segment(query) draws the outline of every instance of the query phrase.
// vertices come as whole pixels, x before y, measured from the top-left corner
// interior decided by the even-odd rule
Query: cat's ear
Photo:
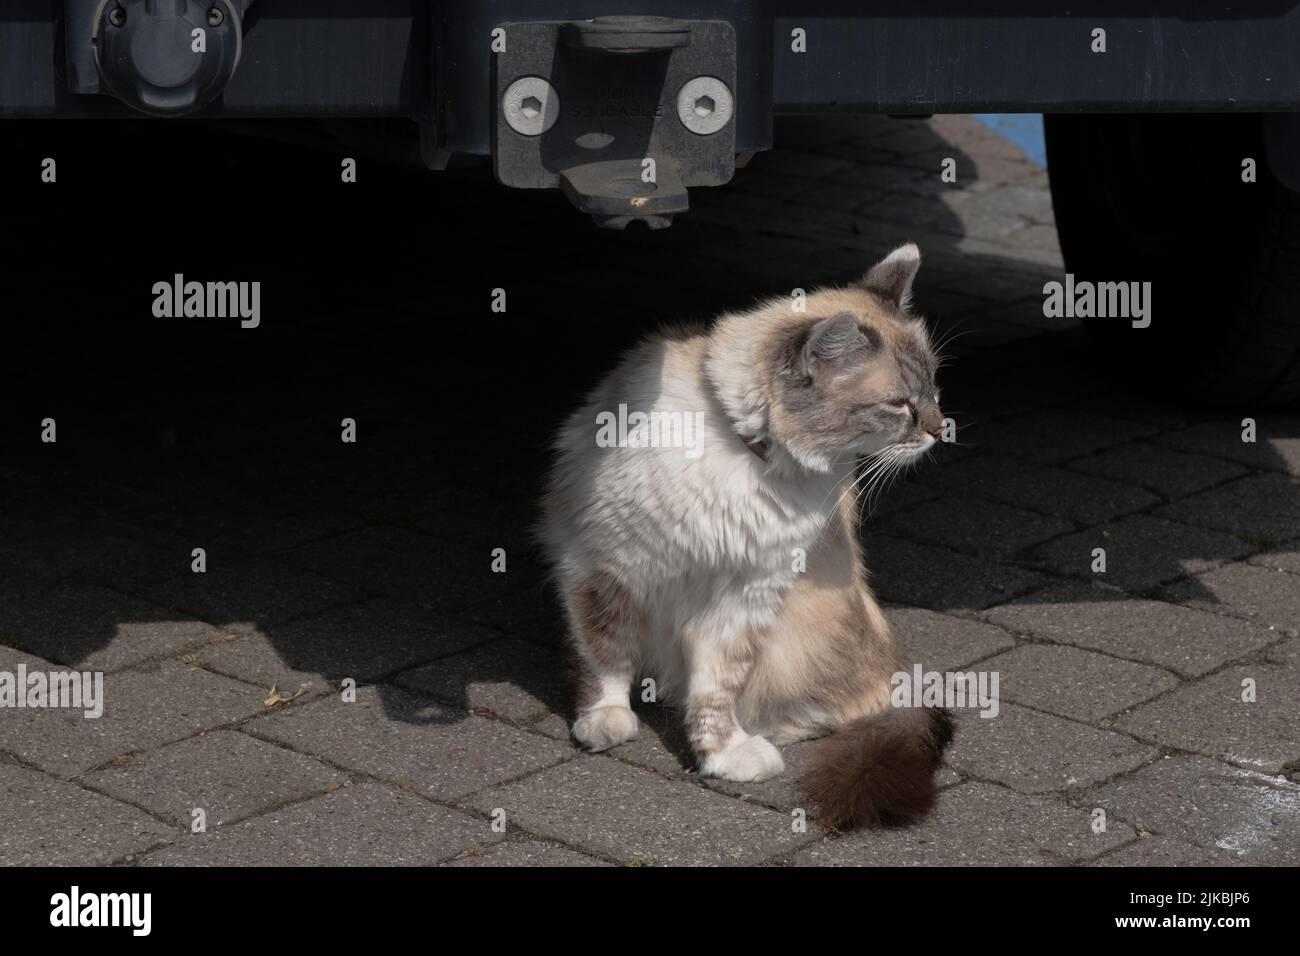
[[[861,285],[880,294],[899,308],[905,310],[910,303],[912,284],[920,265],[920,250],[913,242],[897,248],[869,270],[861,281]]]
[[[856,317],[851,312],[842,312],[816,322],[809,331],[803,352],[803,370],[808,374],[817,365],[840,365],[865,356],[871,347],[871,341],[859,327]]]

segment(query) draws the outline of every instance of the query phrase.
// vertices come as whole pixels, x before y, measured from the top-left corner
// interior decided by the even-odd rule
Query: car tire
[[[1053,115],[1045,118],[1048,167],[1059,236],[1066,267],[1078,281],[1151,281],[1151,324],[1144,329],[1114,318],[1085,320],[1100,355],[1129,381],[1200,402],[1244,406],[1295,404],[1300,398],[1300,196],[1286,188],[1268,172],[1259,115]],[[1255,160],[1256,182],[1243,180],[1246,159]]]

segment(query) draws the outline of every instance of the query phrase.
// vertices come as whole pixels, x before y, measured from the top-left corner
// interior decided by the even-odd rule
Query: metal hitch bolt
[[[120,28],[125,25],[127,18],[126,11],[121,6],[115,6],[109,13],[108,20],[113,27]]]
[[[507,87],[502,99],[502,110],[507,123],[514,131],[527,136],[537,136],[549,130],[558,119],[560,111],[559,97],[553,86],[544,78],[533,76],[517,79]]]
[[[216,7],[212,7],[208,13],[208,22],[210,26],[214,28],[219,27],[224,23],[225,17],[224,12]]]
[[[677,111],[679,119],[688,130],[699,135],[710,135],[723,129],[730,120],[734,110],[732,94],[726,85],[719,79],[709,76],[701,76],[690,80],[682,86],[677,98]]]

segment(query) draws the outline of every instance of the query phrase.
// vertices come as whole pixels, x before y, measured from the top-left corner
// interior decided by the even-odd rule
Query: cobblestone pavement
[[[559,196],[505,193],[478,170],[419,177],[421,196],[395,208],[378,192],[371,233],[334,236],[325,214],[319,246],[295,250],[298,221],[265,220],[255,248],[276,250],[289,294],[269,290],[261,338],[133,339],[124,371],[79,375],[78,401],[57,382],[14,399],[12,421],[59,418],[58,445],[10,444],[0,463],[0,671],[66,667],[105,672],[106,712],[96,721],[67,710],[0,710],[0,864],[226,864],[649,865],[684,864],[1300,864],[1300,416],[1263,410],[1223,413],[1165,406],[1102,374],[1072,322],[1042,317],[1042,283],[1063,273],[1045,172],[972,117],[926,120],[862,118],[782,120],[776,150],[756,156],[728,188],[694,193],[693,211],[664,233],[602,234],[567,210]],[[917,306],[951,343],[941,386],[961,439],[885,496],[864,530],[868,565],[902,643],[926,669],[997,671],[1003,702],[994,720],[961,711],[936,814],[917,828],[840,835],[791,825],[807,743],[786,748],[787,775],[753,786],[700,780],[668,715],[645,705],[642,739],[599,755],[582,755],[568,739],[559,614],[528,534],[548,430],[644,325],[744,304],[756,295],[846,280],[908,238],[923,248]],[[411,239],[398,263],[367,273],[348,250],[383,241],[381,222],[426,207],[429,235]],[[140,289],[109,288],[106,309],[146,308]],[[486,309],[492,287],[510,290],[505,316]],[[357,444],[338,441],[342,416],[358,420]],[[958,183],[939,181],[943,158],[957,159]],[[1257,418],[1258,441],[1241,441],[1244,415]],[[482,238],[463,226],[472,215],[493,222]],[[206,549],[207,572],[190,572],[193,548]],[[56,373],[29,354],[31,381]],[[118,324],[86,352],[131,334]],[[496,547],[507,551],[507,573],[491,572]],[[206,814],[207,833],[191,833],[196,807]],[[1091,571],[1097,547],[1106,549],[1105,574]],[[360,686],[353,704],[339,694],[348,679]]]

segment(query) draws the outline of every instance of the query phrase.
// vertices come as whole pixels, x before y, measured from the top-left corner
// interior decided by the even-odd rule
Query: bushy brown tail
[[[932,808],[936,794],[934,774],[954,733],[949,712],[939,708],[890,708],[880,713],[854,721],[821,742],[814,756],[813,768],[802,779],[805,792],[820,808],[820,820],[840,830],[864,827],[907,825],[920,819]]]

